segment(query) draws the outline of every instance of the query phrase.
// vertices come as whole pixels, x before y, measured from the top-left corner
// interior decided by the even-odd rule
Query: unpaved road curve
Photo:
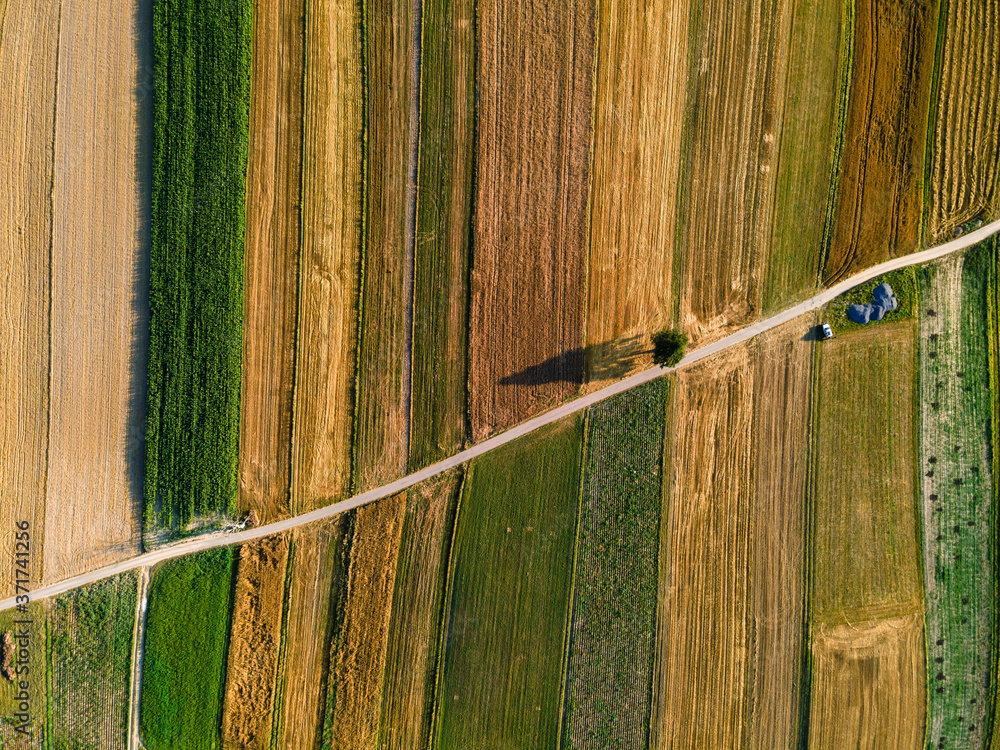
[[[688,367],[696,362],[742,342],[826,304],[849,289],[886,272],[931,261],[974,245],[1000,231],[1000,219],[943,245],[882,263],[824,290],[813,297],[772,317],[757,322],[711,344],[691,352],[674,368],[654,368],[638,373],[599,390],[571,401],[441,461],[390,483],[328,506],[280,521],[237,533],[215,533],[163,548],[37,589],[31,594],[34,599],[52,596],[124,572],[202,550],[239,543],[280,532],[329,517],[400,492],[578,411],[675,370]],[[14,598],[0,600],[0,611],[14,607]]]

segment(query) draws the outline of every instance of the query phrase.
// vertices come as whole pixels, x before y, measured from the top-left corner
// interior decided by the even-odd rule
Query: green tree
[[[653,346],[653,362],[663,367],[672,367],[676,365],[683,359],[689,339],[688,335],[676,329],[663,329],[652,334],[651,338]]]

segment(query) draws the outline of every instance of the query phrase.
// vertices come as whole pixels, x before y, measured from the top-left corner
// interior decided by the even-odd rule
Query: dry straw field
[[[221,732],[223,747],[250,750],[268,750],[271,746],[271,725],[275,694],[275,681],[280,643],[289,539],[287,535],[278,535],[247,543],[240,547],[236,560],[236,572],[228,650],[228,662],[222,711]]]
[[[45,516],[46,455],[48,434],[49,372],[50,241],[52,237],[53,121],[58,39],[58,6],[21,0],[12,0],[6,4],[0,47],[0,81],[11,100],[22,104],[0,108],[0,272],[6,290],[0,302],[0,338],[4,343],[3,365],[0,370],[0,440],[0,491],[4,499],[0,506],[0,521],[10,530],[18,520],[31,521],[37,551],[32,557],[32,580],[39,581],[42,574],[41,546]],[[4,534],[0,547],[0,589],[6,596],[13,595],[14,534]]]
[[[921,240],[920,225],[923,209],[924,158],[938,22],[938,0],[901,3],[885,0],[861,0],[854,5],[853,58],[845,125],[844,145],[839,166],[839,189],[832,229],[831,243],[823,272],[824,283],[834,283],[866,267],[916,250]]]
[[[299,273],[301,168],[303,124],[304,5],[300,0],[258,0],[254,5],[254,33],[251,80],[250,145],[247,177],[244,335],[239,468],[240,510],[255,509],[265,522],[289,511],[290,449]]]
[[[491,0],[478,5],[478,103],[475,204],[471,282],[470,360],[469,387],[471,432],[475,441],[517,423],[574,393],[583,379],[583,326],[586,301],[584,284],[587,243],[586,223],[590,149],[594,23],[592,7],[580,0],[555,5],[532,0],[507,3]]]
[[[363,112],[360,7],[331,0],[319,0],[308,5],[304,42],[305,56],[303,144],[301,277],[296,357],[296,381],[293,414],[291,512],[302,513],[345,494],[350,484],[357,317],[358,274],[364,189],[362,167]]]
[[[673,403],[674,437],[668,452],[660,569],[660,606],[657,623],[658,663],[651,745],[658,748],[749,747],[794,747],[798,733],[804,625],[806,494],[809,395],[811,379],[811,345],[801,340],[801,325],[790,325],[772,332],[763,341],[716,356],[708,363],[679,373]]]
[[[926,234],[928,242],[937,242],[947,238],[964,223],[993,214],[997,208],[996,177],[1000,157],[1000,5],[996,1],[951,0],[942,6],[945,15],[939,61],[939,81],[936,94],[936,115],[933,126],[930,172],[929,218]]]

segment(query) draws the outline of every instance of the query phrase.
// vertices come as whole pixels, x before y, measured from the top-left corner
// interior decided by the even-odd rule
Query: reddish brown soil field
[[[247,225],[245,273],[244,343],[239,465],[241,510],[256,510],[264,523],[288,511],[292,406],[298,290],[300,216],[304,6],[302,0],[256,0],[254,10],[254,40],[247,193]]]
[[[587,251],[587,211],[592,101],[595,7],[585,0],[556,3],[526,0],[505,3],[491,0],[479,4],[477,174],[471,283],[470,419],[476,441],[539,412],[576,392],[583,378],[583,317],[586,302],[584,268]]]
[[[853,66],[831,246],[823,274],[825,284],[831,284],[878,262],[915,251],[919,244],[928,113],[937,32],[938,4],[936,0],[902,3],[891,0],[861,0],[856,3]]]

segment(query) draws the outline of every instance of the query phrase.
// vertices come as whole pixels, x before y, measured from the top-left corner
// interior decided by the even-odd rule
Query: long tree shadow
[[[651,350],[646,346],[644,337],[635,336],[573,349],[554,356],[540,363],[504,377],[499,381],[501,385],[533,386],[554,383],[566,383],[581,385],[586,381],[601,381],[623,377],[644,365],[648,366],[652,363],[646,361]]]

